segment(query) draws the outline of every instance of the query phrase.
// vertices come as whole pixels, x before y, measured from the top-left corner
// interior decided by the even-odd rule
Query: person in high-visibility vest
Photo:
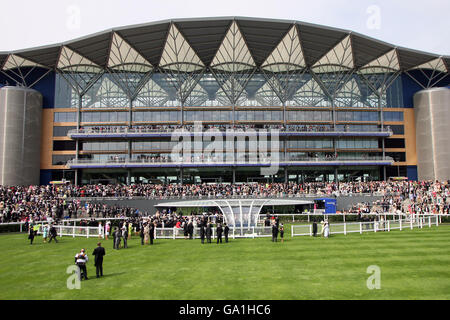
[[[133,226],[131,222],[129,222],[128,225],[128,239],[131,239],[131,235],[133,230]]]

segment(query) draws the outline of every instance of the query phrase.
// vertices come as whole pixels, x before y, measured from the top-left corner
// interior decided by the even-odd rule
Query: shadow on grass
[[[96,278],[96,276],[94,276],[88,279],[95,279],[108,278],[112,277],[119,276],[126,273],[127,272],[119,272],[115,273],[105,274],[99,278]]]

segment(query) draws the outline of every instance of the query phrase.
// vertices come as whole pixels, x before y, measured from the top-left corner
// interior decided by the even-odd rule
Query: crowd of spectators
[[[294,125],[274,124],[257,125],[251,124],[234,124],[236,125],[226,124],[219,125],[217,124],[212,125],[204,124],[200,126],[202,130],[217,130],[221,132],[224,132],[228,130],[241,130],[245,131],[250,130],[275,130],[275,129],[288,132],[330,132],[338,130],[331,125]],[[80,133],[90,133],[94,134],[113,133],[139,133],[162,132],[172,132],[183,129],[191,132],[197,129],[194,125],[138,125],[131,128],[124,126],[104,126],[82,127],[77,131]],[[350,131],[350,126],[346,124],[342,130],[346,132]],[[386,131],[390,131],[390,127],[387,127]]]
[[[147,215],[132,208],[108,205],[96,202],[104,198],[120,198],[175,199],[192,198],[202,199],[215,198],[246,198],[269,197],[281,198],[292,197],[303,197],[308,195],[334,197],[368,194],[380,197],[372,203],[361,203],[352,208],[347,212],[370,212],[413,213],[426,214],[433,213],[448,214],[450,210],[450,186],[449,182],[427,181],[418,182],[412,181],[373,181],[371,182],[344,182],[338,183],[330,182],[284,183],[204,184],[147,184],[123,185],[119,184],[101,185],[58,185],[18,187],[14,186],[8,187],[0,185],[0,223],[7,222],[21,221],[30,217],[37,221],[51,217],[55,219],[83,217],[127,217]],[[163,220],[169,223],[171,217],[169,213]]]

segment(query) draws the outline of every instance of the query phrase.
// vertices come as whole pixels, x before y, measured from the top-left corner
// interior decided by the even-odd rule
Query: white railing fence
[[[272,235],[272,227],[247,227],[243,228],[235,227],[237,228],[231,227],[230,228],[228,236],[230,239],[243,238],[248,238],[271,237]],[[185,238],[183,229],[173,228],[155,228],[155,239],[183,239]],[[193,237],[195,239],[200,239],[200,228],[194,228]],[[212,233],[211,238],[216,239],[217,237],[216,228],[212,228]],[[222,232],[222,238],[224,238],[224,234]]]
[[[57,235],[60,237],[66,236],[77,237],[84,237],[89,238],[91,237],[104,238],[104,228],[94,227],[67,226],[61,225],[56,225],[55,227],[57,231]],[[39,235],[43,235],[43,226],[40,227],[37,233]],[[46,234],[49,236],[49,229]]]
[[[329,225],[330,229],[330,234],[342,234],[346,235],[349,233],[378,232],[384,231],[389,232],[392,230],[398,230],[420,228],[438,226],[440,222],[438,216],[423,216],[419,217],[409,217],[397,220],[374,221],[368,222],[330,223]],[[313,236],[313,228],[311,224],[307,224],[303,225],[291,225],[291,237],[300,236]],[[317,236],[321,235],[322,228],[321,224],[317,224]]]
[[[66,226],[58,225],[56,227],[58,237],[68,236],[73,237],[84,237],[88,238],[93,237],[97,237],[104,238],[104,228],[94,227]],[[249,227],[247,228],[230,228],[228,237],[233,239],[240,238],[247,238],[272,237],[272,227]],[[183,229],[173,228],[155,228],[155,239],[183,239],[185,238]],[[195,239],[200,239],[200,228],[194,228],[193,237]],[[217,235],[216,228],[212,228],[212,239],[216,239]],[[40,227],[37,233],[39,235],[43,235],[43,226]],[[222,238],[224,238],[224,234],[222,232]],[[50,234],[48,230],[46,234]]]

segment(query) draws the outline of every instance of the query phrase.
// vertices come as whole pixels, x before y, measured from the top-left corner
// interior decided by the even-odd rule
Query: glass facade
[[[109,178],[125,182],[180,182],[182,177],[187,181],[206,182],[231,181],[311,181],[348,180],[357,176],[374,179],[382,177],[383,165],[347,166],[338,161],[359,161],[403,159],[402,152],[389,152],[389,146],[404,147],[402,143],[384,145],[389,134],[404,134],[404,126],[397,124],[390,126],[392,133],[380,136],[386,129],[385,122],[403,122],[403,112],[386,110],[386,108],[403,108],[403,91],[397,54],[393,51],[356,68],[349,35],[313,64],[307,65],[297,27],[292,27],[270,53],[258,61],[250,51],[237,23],[232,22],[219,47],[207,64],[202,60],[174,23],[170,25],[157,69],[117,33],[113,33],[108,65],[106,69],[64,47],[64,60],[60,61],[56,78],[54,123],[80,122],[76,126],[60,124],[54,131],[54,137],[62,137],[80,127],[86,135],[71,144],[57,143],[54,150],[76,150],[75,158],[81,163],[94,163],[105,168],[79,169],[79,181],[85,183]],[[241,130],[280,129],[277,160],[293,162],[270,176],[249,167],[219,167],[212,169],[205,165],[197,168],[150,167],[154,163],[170,163],[175,161],[170,153],[179,146],[179,140],[173,141],[167,136],[127,136],[126,132],[168,132],[183,128],[190,130],[196,121],[222,130],[234,128]],[[223,136],[221,141],[194,141],[188,146],[192,153],[189,161],[205,163],[218,158],[215,151],[206,156],[204,150],[226,149],[223,155],[241,161],[255,160],[262,162],[272,153],[268,152],[263,156],[250,149],[250,136],[243,140]],[[110,163],[142,163],[142,168],[110,169]],[[54,155],[53,164],[60,164],[72,156]],[[106,141],[101,132],[126,134]],[[306,133],[302,136],[283,135],[283,131]],[[58,108],[73,108],[72,112],[58,112]],[[331,165],[317,165],[317,161],[327,161]],[[312,162],[308,165],[298,166],[297,162]],[[325,136],[317,137],[317,133],[329,133]]]

